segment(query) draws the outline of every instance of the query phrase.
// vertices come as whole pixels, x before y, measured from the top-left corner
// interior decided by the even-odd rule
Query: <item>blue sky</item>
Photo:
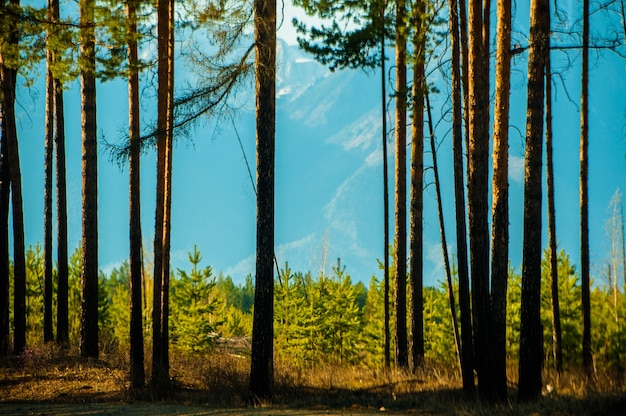
[[[277,174],[276,251],[280,264],[289,261],[293,269],[317,271],[341,258],[355,279],[367,281],[372,274],[380,275],[375,259],[382,257],[382,199],[378,190],[382,187],[378,76],[343,72],[332,75],[300,54],[294,54],[309,80],[316,80],[315,88],[309,89],[288,78],[283,85],[310,94],[297,100],[286,94],[279,102],[279,118],[277,126]],[[196,128],[193,142],[179,140],[174,156],[172,260],[174,267],[187,267],[187,253],[197,243],[206,264],[239,280],[254,271],[255,199],[244,158],[230,121],[217,128],[209,122]],[[626,61],[608,52],[599,57],[592,53],[590,88],[590,235],[592,272],[600,278],[600,269],[607,248],[604,228],[609,200],[617,188],[626,190]],[[572,52],[572,66],[555,89],[555,148],[557,231],[560,243],[578,264],[579,238],[578,213],[580,57]],[[20,89],[17,109],[23,180],[27,246],[43,240],[43,135],[44,91],[41,79],[31,90]],[[99,190],[100,267],[107,271],[128,257],[128,171],[111,163],[100,145]],[[525,120],[525,91],[526,55],[515,58],[512,81],[510,134],[511,236],[511,265],[520,267],[523,193],[523,135]],[[80,243],[80,104],[77,82],[66,95],[69,243],[71,249]],[[98,127],[102,137],[114,142],[125,128],[127,105],[125,81],[117,81],[98,86]],[[433,186],[425,190],[425,266],[427,285],[444,278]],[[154,223],[154,199],[155,155],[149,152],[142,160],[142,218],[145,243],[150,250]],[[233,120],[250,163],[254,163],[254,127],[251,100]],[[441,171],[450,173],[451,159],[449,125],[445,122],[438,124],[439,160]],[[449,243],[453,241],[452,176],[442,172],[442,186]],[[292,45],[296,41],[291,23],[292,8],[287,5],[285,18],[278,35]],[[441,119],[446,94],[432,97],[433,117]],[[144,121],[152,120],[155,104],[147,95],[143,101]],[[528,24],[527,11],[518,6],[515,28],[524,29]],[[319,132],[324,154],[319,156],[314,137]],[[349,97],[349,109],[343,109],[335,100]],[[441,83],[442,75],[436,71],[431,80]],[[339,118],[346,120],[343,125],[336,124]]]

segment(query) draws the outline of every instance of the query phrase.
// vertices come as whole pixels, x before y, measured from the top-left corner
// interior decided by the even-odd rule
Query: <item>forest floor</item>
[[[166,400],[153,401],[148,390],[130,395],[128,387],[128,369],[124,361],[107,357],[97,360],[89,360],[76,355],[32,351],[17,357],[0,360],[0,415],[228,415],[351,415],[412,414],[428,416],[448,414],[465,415],[626,415],[626,380],[607,377],[591,386],[585,385],[574,375],[560,378],[558,390],[547,375],[545,383],[548,387],[543,397],[536,402],[520,404],[514,400],[515,386],[510,386],[511,400],[506,404],[489,405],[465,396],[455,371],[439,368],[430,368],[417,375],[377,371],[360,368],[330,366],[314,370],[300,370],[277,365],[276,372],[274,404],[255,407],[246,407],[248,358],[218,355],[199,360],[174,356],[171,361],[172,389]]]

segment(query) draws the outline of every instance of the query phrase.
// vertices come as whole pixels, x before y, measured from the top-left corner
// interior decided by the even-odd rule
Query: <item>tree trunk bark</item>
[[[390,368],[390,321],[389,298],[389,221],[389,187],[387,139],[387,95],[386,90],[385,37],[384,20],[385,8],[384,4],[381,13],[381,86],[381,105],[382,137],[383,177],[383,198],[384,236],[384,251],[383,258],[384,290],[384,360],[385,368]]]
[[[10,309],[9,300],[10,281],[9,274],[10,270],[9,263],[9,226],[8,221],[9,217],[10,177],[5,129],[5,125],[2,121],[3,115],[2,106],[0,103],[0,124],[2,127],[0,134],[0,228],[3,232],[0,238],[0,355],[4,356],[8,355],[10,348],[9,327],[10,329]]]
[[[485,100],[486,76],[485,58],[483,49],[485,45],[483,37],[483,9],[481,0],[471,0],[469,10],[469,102],[469,130],[468,207],[470,254],[470,262],[472,277],[472,307],[474,331],[474,341],[479,393],[486,398],[493,398],[493,382],[491,360],[492,356],[489,325],[489,241],[488,208],[489,137],[485,118],[488,118],[488,104]]]
[[[551,67],[550,62],[551,62],[550,51],[546,56],[546,79],[545,92],[546,96],[545,100],[546,104],[546,178],[547,182],[548,214],[549,247],[550,257],[551,297],[551,307],[553,331],[552,330],[553,342],[553,353],[555,369],[559,375],[563,372],[562,351],[562,343],[560,313],[559,296],[558,269],[557,258],[558,260],[556,233],[555,206],[554,179],[553,154],[552,121]],[[548,49],[550,45],[550,39],[548,39]]]
[[[128,44],[129,64],[128,89],[129,93],[129,133],[130,145],[129,168],[129,187],[130,211],[129,215],[130,245],[130,351],[130,377],[131,389],[143,388],[145,381],[143,332],[142,293],[142,271],[143,267],[141,221],[140,186],[140,117],[138,51],[137,42],[135,38],[137,31],[136,4],[132,2],[127,2],[126,8],[129,25],[129,40]]]
[[[54,88],[55,82],[52,75],[53,56],[50,48],[46,53],[47,72],[46,75],[46,107],[44,167],[44,312],[44,331],[43,335],[44,343],[53,341],[52,296],[53,291],[52,284],[53,264],[52,259],[53,243],[52,228],[53,185],[54,121],[54,98],[55,92]],[[51,5],[49,1],[49,18],[52,19]]]
[[[261,400],[271,400],[273,385],[273,302],[274,282],[273,273],[274,227],[275,117],[276,51],[276,0],[254,0],[255,53],[256,105],[257,187],[257,219],[255,303],[253,321],[252,348],[249,394],[249,401],[257,403]]]
[[[583,324],[583,336],[582,345],[583,365],[588,376],[592,375],[594,371],[591,342],[591,322],[590,289],[589,254],[588,199],[588,108],[589,38],[589,0],[583,0],[583,39],[582,62],[582,76],[580,122],[581,127],[580,146],[580,224],[581,246],[581,280]]]
[[[3,133],[6,140],[11,188],[11,193],[13,221],[14,277],[14,295],[13,354],[21,354],[26,345],[26,275],[23,206],[21,175],[18,140],[14,108],[15,100],[17,70],[4,66],[4,59],[0,48],[0,68],[2,72],[2,91],[3,95],[2,108]],[[16,22],[9,22],[8,44],[17,44],[19,39]],[[13,0],[9,4],[19,5],[19,1]]]
[[[57,342],[60,346],[69,347],[69,319],[68,314],[69,310],[68,301],[68,265],[67,210],[66,172],[65,149],[64,107],[63,100],[63,89],[60,81],[55,79],[55,114],[56,118],[55,122],[56,172],[57,206],[57,272],[58,276],[57,291]],[[52,0],[56,5],[58,11],[58,0]]]
[[[459,284],[459,297],[461,341],[461,366],[464,392],[468,395],[473,395],[475,388],[474,383],[473,342],[469,285],[469,276],[467,254],[466,214],[463,160],[462,107],[461,84],[462,84],[460,62],[461,55],[459,41],[459,5],[456,0],[449,0],[452,58],[452,98],[453,120],[452,132],[453,140],[453,159],[454,181],[456,232],[456,237]]]
[[[524,223],[521,314],[518,399],[528,400],[540,397],[542,385],[543,335],[540,313],[541,260],[542,252],[541,247],[542,157],[543,114],[544,100],[544,73],[550,22],[548,0],[532,0],[530,10],[530,44],[528,64],[528,85],[525,166],[524,197]]]
[[[433,162],[433,167],[434,181],[436,193],[438,212],[438,216],[440,227],[441,244],[447,283],[447,289],[452,321],[455,344],[457,357],[462,371],[461,350],[461,342],[459,333],[452,275],[448,252],[442,201],[436,151],[435,138],[428,91],[427,89],[425,93],[428,116],[428,121],[430,137],[430,145]]]
[[[168,333],[169,269],[169,231],[171,203],[171,162],[172,148],[173,62],[173,0],[159,0],[157,5],[158,54],[158,94],[157,147],[157,177],[154,252],[153,331],[152,386],[154,396],[161,397],[168,392],[169,385]]]
[[[98,337],[98,231],[97,176],[97,136],[96,113],[96,82],[94,14],[95,4],[94,0],[85,0],[80,6],[81,38],[81,58],[82,62],[81,77],[82,131],[82,245],[83,249],[81,339],[81,356],[97,358],[99,354]]]
[[[410,285],[410,359],[411,368],[414,373],[424,365],[424,353],[423,282],[423,186],[424,158],[424,96],[427,89],[424,70],[425,38],[423,23],[423,17],[426,11],[424,2],[419,2],[416,6],[416,11],[413,41],[414,66],[413,75],[412,137],[411,150],[410,215],[410,273],[409,277]]]
[[[510,70],[511,16],[511,0],[498,0],[497,45],[496,72],[496,91],[494,115],[493,173],[492,196],[492,248],[491,271],[491,328],[492,336],[494,391],[496,400],[505,401],[507,397],[506,354],[506,300],[509,265],[508,244],[509,239],[508,190],[508,136],[509,114]]]
[[[395,303],[395,333],[396,365],[400,368],[408,368],[407,327],[406,280],[406,166],[406,90],[407,86],[406,77],[406,9],[405,0],[397,0],[396,27],[396,116],[395,129],[396,133],[395,178],[395,234],[396,258]]]
[[[55,146],[57,214],[57,343],[63,347],[69,347],[68,286],[68,258],[67,235],[67,202],[66,179],[65,138],[63,88],[60,80],[54,79],[54,98],[55,130],[54,134]],[[50,4],[51,20],[56,23],[60,19],[59,0],[51,0]]]

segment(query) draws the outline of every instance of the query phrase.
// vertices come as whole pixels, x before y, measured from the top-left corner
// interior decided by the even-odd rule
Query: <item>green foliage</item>
[[[446,284],[445,282],[441,282],[438,288],[430,287],[424,287],[424,333],[426,357],[434,362],[443,363],[450,365],[458,363],[451,316]]]
[[[277,350],[284,358],[292,360],[300,365],[309,365],[315,362],[352,363],[359,361],[360,354],[364,349],[362,333],[362,310],[359,306],[359,299],[363,299],[362,285],[353,285],[350,277],[338,262],[330,277],[321,274],[316,280],[309,275],[293,274],[287,264],[276,285],[275,296],[275,321]]]
[[[321,363],[360,365],[376,368],[383,366],[383,285],[376,277],[372,277],[367,288],[360,282],[353,283],[345,267],[338,263],[329,275],[321,274],[315,277],[308,273],[294,272],[286,263],[275,283],[275,353],[277,358],[300,368],[310,368]],[[191,271],[180,270],[171,280],[170,319],[171,341],[174,346],[189,353],[205,354],[213,349],[217,337],[246,338],[251,336],[254,287],[251,275],[238,285],[230,277],[221,275],[214,279],[210,266],[202,269],[200,252],[195,248],[189,255]],[[626,359],[626,296],[622,288],[616,292],[613,287],[593,287],[591,294],[592,312],[592,345],[598,371],[624,371]],[[129,264],[125,262],[106,275],[101,272],[99,278],[99,323],[103,341],[127,347],[129,338]],[[574,369],[581,364],[582,348],[581,289],[575,267],[563,249],[558,256],[559,288],[564,366],[568,369]],[[455,367],[457,363],[446,285],[442,283],[436,287],[424,287],[424,321],[426,357],[431,362]],[[26,251],[28,345],[36,345],[43,337],[43,253],[39,244]],[[519,351],[521,277],[515,269],[510,269],[507,299],[507,360],[517,362]],[[69,316],[71,344],[77,345],[79,341],[81,297],[81,251],[78,247],[71,255],[69,263]],[[546,366],[552,363],[552,329],[548,264],[544,258],[542,274],[542,293],[541,308]],[[143,283],[145,335],[149,341],[151,295],[152,279],[146,275]],[[54,319],[56,315],[56,295],[53,304]],[[391,264],[390,272],[393,282],[394,268]],[[56,286],[56,271],[53,275]]]
[[[223,304],[215,292],[216,281],[212,276],[212,270],[210,266],[203,269],[198,268],[202,258],[195,244],[193,253],[189,253],[189,258],[192,268],[190,272],[178,269],[178,279],[171,281],[172,291],[171,318],[170,322],[171,340],[182,350],[195,353],[206,353],[213,347],[215,340],[219,335],[216,331],[221,322],[221,315]]]
[[[390,2],[385,3],[377,0],[366,2],[358,1],[316,0],[296,0],[294,5],[302,8],[307,15],[330,21],[330,25],[325,25],[309,27],[305,23],[294,18],[293,23],[299,35],[298,40],[299,46],[333,71],[337,69],[352,68],[366,69],[378,66],[381,60],[379,46],[381,40],[383,36],[388,39],[392,38],[393,14],[388,10]]]
[[[571,262],[568,254],[562,249],[557,256],[557,269],[558,273],[560,314],[562,337],[563,362],[565,367],[572,367],[581,363],[582,355],[582,324],[581,301],[581,289],[575,266]],[[544,348],[546,363],[553,366],[553,357],[552,353],[553,343],[552,334],[553,328],[552,324],[549,253],[546,249],[542,263],[541,312],[541,317],[544,333]]]

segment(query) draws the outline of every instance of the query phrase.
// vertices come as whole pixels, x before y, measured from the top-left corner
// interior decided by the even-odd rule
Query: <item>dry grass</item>
[[[515,401],[516,384],[510,384],[510,401],[504,404],[490,405],[465,396],[461,390],[460,378],[456,370],[430,364],[416,374],[397,371],[387,371],[351,366],[322,365],[311,368],[298,367],[286,362],[277,362],[275,369],[275,391],[273,408],[279,410],[301,411],[306,408],[314,412],[378,413],[382,410],[393,413],[477,415],[586,415],[605,414],[626,415],[626,376],[622,374],[601,374],[589,382],[581,372],[569,372],[557,378],[554,373],[546,372],[544,376],[546,387],[544,396],[536,402],[520,404]],[[103,352],[102,360],[89,360],[78,357],[75,351],[64,351],[52,346],[42,346],[25,355],[0,361],[0,403],[116,403],[133,401],[128,393],[128,363],[125,351],[112,348]],[[222,409],[245,408],[248,383],[249,359],[246,355],[219,353],[204,357],[184,355],[172,349],[170,356],[170,371],[173,389],[166,403],[193,404]],[[514,381],[517,376],[512,368],[509,375]],[[147,388],[142,398],[151,398]]]

